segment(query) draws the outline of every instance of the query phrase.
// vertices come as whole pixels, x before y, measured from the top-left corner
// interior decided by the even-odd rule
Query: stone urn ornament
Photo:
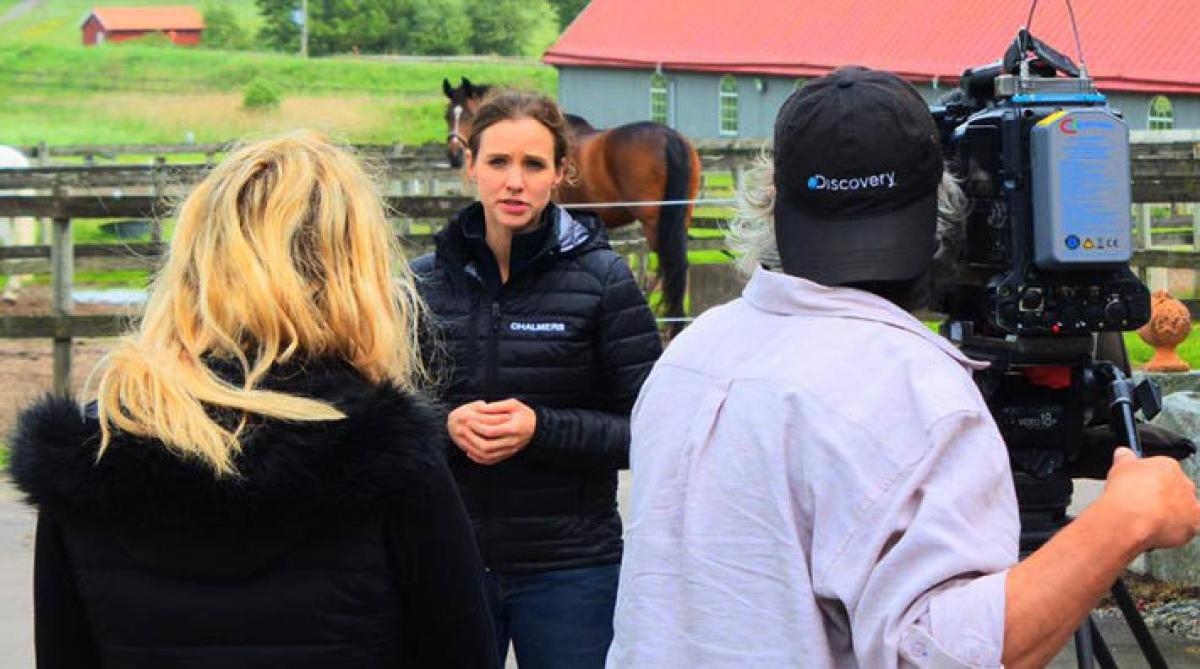
[[[1191,317],[1188,308],[1166,290],[1158,290],[1153,293],[1151,299],[1151,315],[1149,321],[1136,331],[1142,340],[1154,348],[1154,353],[1150,361],[1145,365],[1144,370],[1148,372],[1185,372],[1190,370],[1189,364],[1178,355],[1175,348],[1186,339],[1191,329]]]

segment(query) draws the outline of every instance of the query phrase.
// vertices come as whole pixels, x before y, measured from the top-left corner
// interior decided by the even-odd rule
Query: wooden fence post
[[[49,150],[45,141],[38,143],[37,150],[37,163],[39,167],[46,167],[50,165]],[[40,230],[40,236],[39,243],[44,244],[49,242],[52,232],[50,220],[43,218],[38,221]]]
[[[1143,203],[1137,205],[1140,214],[1139,219],[1139,226],[1140,248],[1149,250],[1153,247],[1152,236],[1152,208],[1150,204]]]
[[[162,242],[162,217],[157,204],[163,193],[162,174],[167,159],[163,156],[157,156],[154,161],[152,177],[152,193],[154,201],[150,226],[151,241],[157,243]]]
[[[1196,203],[1191,203],[1192,223],[1193,227],[1192,234],[1192,250],[1195,252],[1200,252],[1200,204]]]
[[[63,217],[54,217],[52,223],[51,263],[52,273],[52,313],[59,318],[69,316],[73,311],[72,287],[73,283],[73,250],[71,228],[71,219]],[[61,397],[71,395],[72,347],[72,340],[69,333],[65,336],[57,336],[53,338],[53,392]]]

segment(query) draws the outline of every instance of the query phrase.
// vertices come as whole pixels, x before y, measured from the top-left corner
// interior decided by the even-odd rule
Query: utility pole
[[[308,58],[308,0],[301,0],[300,19],[300,54],[302,58]]]

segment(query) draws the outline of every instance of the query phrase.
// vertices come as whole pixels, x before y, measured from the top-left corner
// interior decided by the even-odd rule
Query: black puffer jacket
[[[453,447],[450,462],[474,525],[485,566],[503,572],[527,572],[611,564],[621,560],[621,526],[616,507],[617,469],[628,467],[630,410],[644,380],[662,349],[653,316],[626,262],[611,250],[598,218],[584,214],[575,217],[552,205],[547,207],[538,246],[519,255],[514,241],[513,271],[506,284],[486,280],[477,258],[483,232],[483,210],[478,202],[457,215],[437,237],[437,251],[414,262],[420,291],[437,317],[444,365],[434,364],[445,380],[444,402],[448,410],[470,401],[515,398],[535,409],[537,429],[529,445],[509,460],[490,466],[478,466]]]
[[[495,646],[482,588],[482,570],[467,518],[444,460],[444,428],[437,413],[417,399],[388,387],[374,386],[339,364],[272,376],[264,386],[331,401],[348,415],[346,420],[316,424],[261,421],[252,427],[237,462],[241,478],[218,480],[203,465],[174,456],[159,442],[119,435],[97,463],[98,423],[71,400],[47,399],[25,411],[13,436],[12,472],[17,485],[39,509],[35,564],[35,623],[39,668],[272,668],[497,666]]]

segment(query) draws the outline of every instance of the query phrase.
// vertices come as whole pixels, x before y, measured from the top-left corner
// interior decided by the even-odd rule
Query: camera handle
[[[1082,70],[1068,57],[1034,36],[1026,28],[1020,28],[1017,37],[1005,53],[1003,60],[1005,71],[1012,74],[1021,74],[1021,64],[1029,63],[1025,56],[1030,53],[1041,63],[1072,78],[1078,78]],[[1044,67],[1038,76],[1053,76],[1053,72],[1044,71]]]
[[[1162,408],[1161,390],[1153,380],[1146,379],[1136,386],[1117,365],[1107,361],[1097,361],[1094,367],[1107,384],[1106,388],[1109,405],[1109,424],[1118,441],[1127,445],[1139,458],[1143,457],[1143,451],[1136,427],[1134,414],[1139,408],[1147,419],[1154,418]]]
[[[1106,383],[1110,414],[1109,424],[1118,442],[1126,443],[1139,458],[1143,457],[1143,450],[1137,432],[1134,414],[1139,408],[1147,419],[1154,418],[1162,409],[1161,390],[1153,380],[1146,379],[1135,386],[1120,367],[1110,361],[1097,361],[1093,367]],[[1118,578],[1111,587],[1110,591],[1147,663],[1154,669],[1167,668],[1166,663],[1123,580]],[[1075,633],[1075,647],[1078,666],[1090,668],[1095,660],[1104,668],[1117,666],[1091,614]]]
[[[1070,77],[1087,78],[1087,67],[1084,57],[1076,19],[1071,0],[1065,0],[1080,63],[1078,68],[1069,58],[1050,47],[1033,36],[1030,31],[1034,14],[1039,0],[1032,0],[1028,17],[1024,26],[1019,31],[1016,41],[1009,48],[1004,57],[1004,63],[1010,73],[1016,74],[1019,66],[1025,62],[1025,54],[1031,51],[1040,59],[1055,69]]]

